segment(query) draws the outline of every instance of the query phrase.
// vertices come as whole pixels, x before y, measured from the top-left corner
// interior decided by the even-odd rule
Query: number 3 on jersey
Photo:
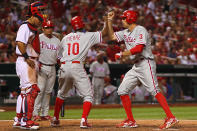
[[[68,55],[71,55],[71,53],[74,55],[78,55],[79,53],[79,43],[72,43],[74,44],[69,43],[67,44],[68,46]]]

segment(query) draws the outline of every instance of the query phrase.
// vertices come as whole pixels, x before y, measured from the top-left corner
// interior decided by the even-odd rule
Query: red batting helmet
[[[127,11],[124,11],[122,16],[120,17],[122,18],[126,18],[126,22],[130,24],[135,23],[137,21],[138,15],[136,11],[129,10],[125,10]]]
[[[32,16],[32,15],[38,18],[39,20],[43,22],[44,20],[44,15],[43,17],[44,13],[45,8],[46,10],[46,5],[43,3],[39,1],[35,1],[37,2],[32,2],[34,3],[30,4],[29,9],[30,16]]]
[[[74,30],[77,30],[83,28],[85,26],[83,22],[81,17],[80,16],[76,16],[71,19],[71,24]]]
[[[42,24],[43,29],[44,28],[49,27],[54,27],[54,25],[52,21],[50,20],[45,20]]]

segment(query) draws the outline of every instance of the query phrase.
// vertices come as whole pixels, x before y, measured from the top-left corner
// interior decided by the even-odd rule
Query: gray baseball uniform
[[[60,40],[56,37],[54,36],[51,37],[53,38],[49,38],[42,33],[42,34],[39,35],[40,41],[40,50],[41,50],[39,58],[40,66],[40,70],[38,74],[38,87],[40,88],[40,92],[37,97],[35,101],[34,112],[34,116],[38,116],[41,109],[41,113],[40,116],[48,116],[50,97],[51,93],[55,83],[56,75],[56,71],[55,64],[57,63],[58,49],[60,44]]]
[[[104,85],[105,81],[104,83],[104,78],[107,76],[109,76],[110,72],[108,64],[105,62],[102,63],[102,64],[97,61],[93,62],[90,66],[90,73],[91,71],[93,75],[92,84],[94,88],[94,104],[101,104],[101,100],[103,95]]]
[[[65,99],[70,88],[72,88],[74,83],[74,85],[78,91],[81,97],[83,97],[84,101],[88,101],[92,103],[93,99],[93,90],[90,82],[84,67],[83,63],[85,59],[89,49],[94,45],[102,42],[102,39],[101,32],[78,32],[74,33],[71,33],[67,35],[62,39],[61,44],[60,55],[62,64],[61,65],[59,72],[59,84],[58,97],[61,99]]]
[[[135,63],[132,68],[132,69],[127,72],[118,90],[118,94],[121,95],[128,94],[129,90],[133,89],[137,84],[139,80],[149,92],[150,92],[154,97],[158,91],[159,93],[158,83],[156,73],[156,64],[154,60],[154,56],[152,53],[151,48],[151,44],[150,37],[146,29],[142,26],[139,26],[139,25],[135,27],[131,33],[128,29],[127,29],[117,32],[114,33],[118,41],[120,41],[124,40],[127,50],[129,50],[139,44],[143,44],[145,45],[142,52],[139,54],[135,55],[134,59]]]

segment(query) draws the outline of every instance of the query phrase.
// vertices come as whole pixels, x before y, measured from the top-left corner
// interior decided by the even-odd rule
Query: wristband
[[[26,53],[22,54],[22,55],[25,59],[25,60],[29,58],[28,54]]]

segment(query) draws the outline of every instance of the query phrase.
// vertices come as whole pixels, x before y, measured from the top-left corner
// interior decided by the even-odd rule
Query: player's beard
[[[45,35],[49,38],[52,38],[52,34],[47,34]]]

